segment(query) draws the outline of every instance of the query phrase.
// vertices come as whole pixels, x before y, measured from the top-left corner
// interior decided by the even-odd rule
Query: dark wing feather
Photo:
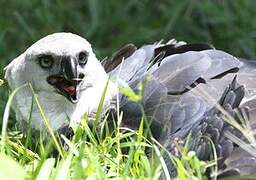
[[[240,179],[241,177],[244,179],[256,179],[255,177],[256,173],[256,157],[253,156],[240,147],[234,150],[226,160],[224,163],[224,168],[220,170],[219,169],[218,178],[231,178],[236,179],[234,178]]]
[[[109,72],[110,77],[113,79],[121,80],[129,84],[131,84],[135,81],[140,80],[138,79],[142,80],[141,76],[145,76],[147,70],[151,59],[152,59],[154,50],[156,46],[157,45],[146,45],[148,46],[144,46],[137,50],[130,56],[120,63],[116,68]]]
[[[202,43],[193,43],[189,44],[186,44],[178,46],[177,46],[174,44],[169,44],[161,46],[155,49],[154,56],[155,58],[156,56],[156,60],[159,60],[171,55],[184,53],[190,51],[201,51],[209,49],[213,49],[215,48],[211,45]],[[164,56],[159,56],[159,54],[164,54]]]
[[[229,156],[225,159],[224,160],[222,165],[221,163],[220,169],[218,173],[218,177],[221,178],[231,177],[233,178],[254,179],[256,179],[255,177],[256,173],[256,157],[254,153],[251,153],[247,152],[242,145],[241,147],[235,147],[235,150],[231,152]],[[249,121],[248,124],[250,127],[252,131],[255,138],[256,138],[255,130],[256,128],[255,123],[256,125],[256,121],[255,117],[256,113],[256,109],[251,109],[247,107],[243,107],[239,108],[240,115],[239,119],[244,119],[245,121]],[[250,143],[241,133],[233,132],[233,134],[247,143],[246,146],[249,146],[253,151],[254,152],[255,150],[255,145]]]
[[[123,60],[131,56],[137,49],[137,47],[133,44],[127,44],[115,53],[109,58],[104,58],[106,59],[102,60],[102,65],[107,73],[111,71],[117,67],[122,61]]]
[[[206,82],[217,76],[226,72],[233,72],[232,69],[238,69],[241,63],[234,57],[222,51],[216,50],[206,50],[201,52],[190,51],[182,54],[178,54],[166,57],[162,61],[160,65],[156,64],[152,66],[149,71],[152,72],[153,76],[157,78],[162,84],[166,85],[170,94],[177,94],[180,92],[186,92],[186,88],[187,89],[192,86],[200,79],[199,83],[202,82]],[[230,80],[226,82],[226,86]]]

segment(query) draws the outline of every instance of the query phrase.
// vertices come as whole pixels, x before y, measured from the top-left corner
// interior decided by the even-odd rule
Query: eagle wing
[[[143,98],[139,104],[131,101],[124,95],[120,95],[120,106],[123,113],[123,125],[132,128],[138,128],[142,114],[142,106],[150,125],[152,135],[161,142],[167,143],[170,151],[172,152],[172,142],[178,137],[185,139],[190,132],[192,132],[192,141],[190,145],[191,150],[195,150],[201,160],[209,160],[212,150],[211,145],[200,137],[207,136],[214,142],[218,156],[222,159],[222,164],[227,166],[220,174],[236,171],[239,167],[233,163],[234,151],[236,147],[233,142],[223,135],[227,132],[239,134],[232,126],[225,122],[222,112],[215,108],[216,102],[230,114],[234,117],[234,109],[238,108],[244,97],[248,95],[247,89],[237,83],[248,85],[254,93],[254,89],[251,81],[254,78],[252,64],[240,60],[229,54],[222,51],[213,49],[211,46],[196,44],[197,45],[189,44],[181,45],[169,44],[165,45],[161,44],[153,44],[144,46],[135,51],[128,57],[123,57],[123,61],[118,65],[109,73],[112,78],[119,78],[130,86],[135,92],[139,92],[139,84],[147,78],[144,89]],[[169,163],[169,169],[172,173],[172,163]],[[247,103],[251,102],[252,106],[256,107],[254,101],[249,101]],[[245,160],[240,153],[241,162]],[[234,73],[238,74],[234,80]],[[213,98],[209,102],[209,97]]]

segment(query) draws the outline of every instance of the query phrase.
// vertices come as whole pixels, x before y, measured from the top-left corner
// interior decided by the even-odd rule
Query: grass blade
[[[64,157],[63,150],[56,137],[55,136],[50,124],[48,119],[45,114],[43,109],[35,92],[31,84],[29,84],[29,86],[31,90],[35,101],[39,109],[40,113],[41,116],[49,132],[52,137],[54,143],[59,153],[62,158]]]
[[[73,155],[71,152],[67,157],[66,159],[62,159],[62,160],[58,166],[54,177],[55,180],[66,180],[70,179],[70,172],[69,167],[70,169],[71,162]]]
[[[26,84],[23,85],[13,91],[10,95],[6,105],[3,118],[2,132],[1,149],[2,154],[3,152],[5,147],[6,141],[7,128],[9,117],[11,106],[13,100],[15,95],[18,91],[28,85]]]
[[[45,161],[41,168],[37,177],[36,176],[36,180],[42,180],[49,179],[52,171],[54,167],[55,161],[55,159],[53,158],[52,158],[45,160]]]

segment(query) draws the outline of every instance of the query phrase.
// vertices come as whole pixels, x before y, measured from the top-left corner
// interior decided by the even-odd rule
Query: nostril
[[[78,77],[80,78],[78,79],[82,79],[86,76],[82,73],[80,73]]]

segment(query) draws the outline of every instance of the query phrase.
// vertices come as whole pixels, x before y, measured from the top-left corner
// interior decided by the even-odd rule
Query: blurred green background
[[[248,58],[256,58],[256,0],[250,0],[160,0],[158,1],[148,0],[78,0],[74,1],[66,0],[0,0],[0,78],[3,78],[3,67],[14,58],[21,53],[35,41],[50,33],[62,31],[67,31],[79,34],[89,40],[92,44],[99,59],[109,55],[123,45],[132,42],[139,46],[148,43],[158,41],[162,39],[167,40],[173,38],[190,42],[207,42],[213,44],[216,48],[224,50],[236,56]],[[7,93],[6,88],[2,86],[0,89],[0,113],[1,117],[6,101]]]

